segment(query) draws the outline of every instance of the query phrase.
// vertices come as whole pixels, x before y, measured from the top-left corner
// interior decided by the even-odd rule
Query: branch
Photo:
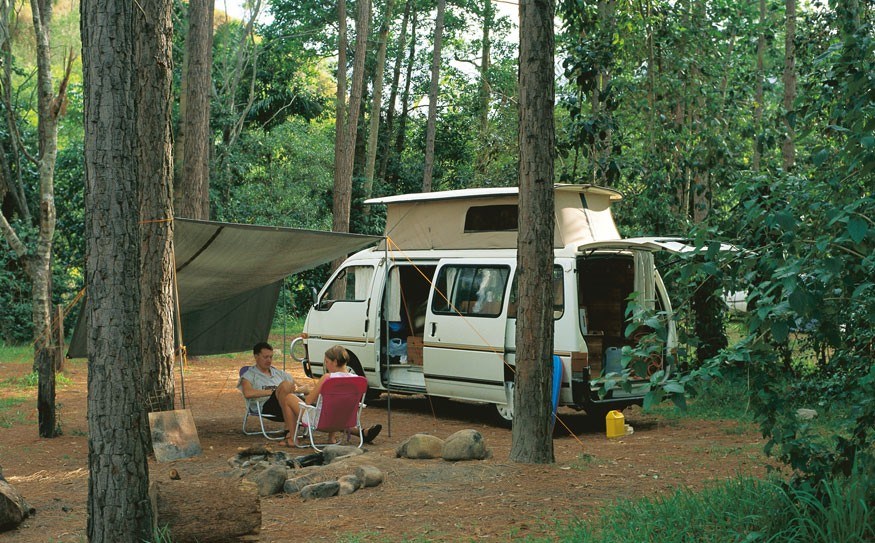
[[[2,229],[5,238],[7,242],[25,266],[25,270],[30,276],[30,263],[27,248],[22,242],[4,215],[0,212],[0,229]]]

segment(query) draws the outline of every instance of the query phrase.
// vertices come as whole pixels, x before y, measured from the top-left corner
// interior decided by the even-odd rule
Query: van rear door
[[[508,292],[516,263],[515,258],[485,258],[481,259],[443,259],[439,262],[430,294],[423,338],[423,368],[427,392],[432,395],[503,404],[507,401],[504,386],[505,334]]]

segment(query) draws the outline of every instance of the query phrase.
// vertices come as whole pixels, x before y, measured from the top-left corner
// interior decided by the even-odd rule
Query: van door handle
[[[437,323],[433,322],[431,324],[431,336],[434,337],[436,333],[436,324]]]

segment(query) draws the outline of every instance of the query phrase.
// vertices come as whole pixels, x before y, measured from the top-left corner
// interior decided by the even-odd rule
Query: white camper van
[[[350,256],[322,288],[308,314],[302,338],[304,367],[311,378],[323,374],[323,352],[337,343],[345,346],[356,358],[373,394],[384,391],[420,394],[493,404],[502,422],[512,421],[515,353],[518,188],[490,188],[403,195],[367,200],[366,204],[387,206],[385,243]],[[559,404],[596,414],[641,402],[649,384],[645,379],[638,380],[630,393],[616,390],[600,401],[592,381],[611,372],[622,372],[620,349],[635,344],[636,339],[625,338],[627,296],[637,291],[641,305],[670,313],[671,306],[662,280],[653,263],[652,252],[667,245],[651,238],[621,240],[611,214],[611,204],[621,199],[619,191],[590,185],[556,185],[555,189],[554,282],[554,353],[561,358],[563,370]],[[663,355],[653,362],[649,371],[670,370]],[[676,336],[671,328],[667,349],[675,349]]]

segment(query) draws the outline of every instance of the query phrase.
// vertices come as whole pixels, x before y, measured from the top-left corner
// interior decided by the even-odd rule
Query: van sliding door
[[[480,259],[476,260],[444,259],[439,262],[429,300],[423,339],[424,374],[427,392],[433,395],[503,404],[507,402],[504,387],[504,344],[509,280],[516,265],[515,258],[501,259]]]

